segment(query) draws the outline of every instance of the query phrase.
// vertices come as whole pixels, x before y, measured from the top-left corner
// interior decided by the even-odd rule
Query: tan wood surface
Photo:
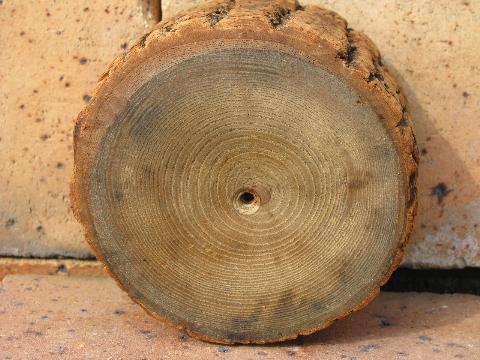
[[[349,28],[346,22],[335,13],[313,6],[304,8],[292,1],[242,1],[213,2],[160,24],[112,64],[100,82],[92,100],[79,115],[75,131],[75,169],[72,185],[72,200],[76,216],[83,225],[89,242],[123,289],[150,313],[175,324],[201,339],[225,343],[259,343],[290,339],[319,330],[367,304],[399,263],[413,222],[416,204],[415,188],[417,156],[415,141],[404,98],[396,82],[383,65],[378,51],[367,37]]]

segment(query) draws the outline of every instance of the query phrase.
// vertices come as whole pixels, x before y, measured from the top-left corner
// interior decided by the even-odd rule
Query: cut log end
[[[208,4],[187,16],[161,23],[123,58],[117,60],[98,86],[94,99],[80,114],[75,133],[75,170],[72,185],[72,201],[77,218],[84,226],[89,243],[123,289],[150,313],[183,328],[199,338],[222,343],[262,343],[290,339],[319,330],[369,302],[400,261],[404,245],[411,229],[415,210],[416,151],[410,120],[398,127],[399,119],[408,119],[400,91],[386,69],[380,64],[378,52],[367,38],[348,29],[342,19],[325,10],[286,2],[281,6],[254,6],[248,1]],[[279,20],[272,24],[273,14],[283,14]],[[212,25],[212,14],[217,14],[218,20]],[[369,73],[382,74],[371,79]]]

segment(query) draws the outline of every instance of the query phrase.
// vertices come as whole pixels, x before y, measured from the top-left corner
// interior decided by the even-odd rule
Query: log
[[[91,102],[80,112],[74,132],[74,172],[70,191],[74,213],[84,228],[86,239],[121,287],[151,315],[176,325],[197,338],[220,343],[263,343],[286,340],[318,331],[370,302],[400,262],[413,223],[416,207],[417,152],[411,120],[400,88],[382,62],[379,52],[366,36],[348,27],[347,22],[335,13],[316,6],[304,7],[293,1],[213,1],[160,23],[125,54],[116,59],[101,79]]]

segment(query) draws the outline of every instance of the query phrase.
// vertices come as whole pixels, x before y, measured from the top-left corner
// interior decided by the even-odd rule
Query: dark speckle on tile
[[[443,182],[439,183],[435,186],[431,188],[431,195],[437,197],[437,202],[438,204],[442,204],[443,200],[452,190],[448,188],[448,185]]]
[[[54,351],[49,351],[50,355],[63,355],[67,352],[67,348],[61,345],[57,345]]]
[[[418,336],[418,339],[422,341],[431,341],[432,339],[431,337],[424,335],[420,335],[422,336]]]
[[[147,330],[140,330],[140,332],[145,338],[150,340],[151,339],[155,338],[157,336],[151,332],[153,331]]]
[[[386,318],[382,317],[379,318],[380,327],[385,328],[383,327],[388,327],[392,326],[392,325],[391,321]]]
[[[190,337],[186,334],[182,333],[178,335],[178,339],[181,341],[187,341],[189,338]]]
[[[26,335],[41,336],[44,334],[40,331],[33,329],[27,329],[25,332]]]
[[[367,345],[363,345],[359,346],[360,351],[363,352],[368,352],[372,350],[378,349],[379,347],[379,345],[377,344],[365,344]]]
[[[13,226],[14,224],[15,226],[16,220],[15,218],[10,218],[6,221],[5,226],[7,228],[9,228]]]

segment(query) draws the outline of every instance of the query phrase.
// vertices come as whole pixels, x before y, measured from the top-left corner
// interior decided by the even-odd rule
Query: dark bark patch
[[[231,0],[226,2],[226,3],[207,15],[207,18],[211,26],[214,26],[218,24],[221,20],[225,18],[234,6],[235,4],[235,0]]]
[[[273,12],[268,14],[268,16],[271,26],[275,29],[280,27],[284,25],[288,20],[291,16],[291,12],[290,9],[279,7],[280,8],[276,8]]]

